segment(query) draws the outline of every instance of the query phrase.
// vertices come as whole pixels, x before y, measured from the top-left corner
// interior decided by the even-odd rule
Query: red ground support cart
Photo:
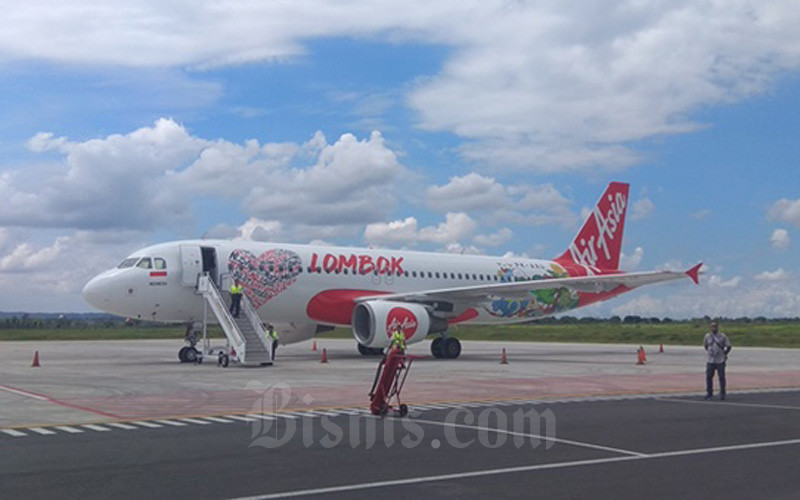
[[[369,394],[370,398],[370,410],[373,415],[384,416],[390,411],[396,412],[400,417],[404,417],[408,412],[408,406],[400,402],[400,394],[407,378],[413,360],[419,357],[403,355],[397,347],[392,347],[381,361],[378,366],[372,388]],[[396,405],[392,407],[391,402],[394,397],[396,401]]]

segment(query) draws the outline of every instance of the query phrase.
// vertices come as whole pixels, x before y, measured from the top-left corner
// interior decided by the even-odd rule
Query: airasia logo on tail
[[[615,182],[611,183],[597,204],[576,238],[562,257],[593,270],[604,269],[613,270],[618,269],[628,196],[629,184]]]
[[[392,333],[399,329],[403,332],[405,338],[408,339],[414,336],[418,327],[418,322],[416,316],[408,309],[401,307],[393,307],[387,315],[386,328],[387,336],[391,337]]]

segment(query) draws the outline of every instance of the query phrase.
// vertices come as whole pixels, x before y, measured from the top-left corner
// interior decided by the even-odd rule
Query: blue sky
[[[394,3],[356,2],[340,5],[309,0],[286,5],[224,5],[199,2],[188,8],[136,3],[55,2],[8,6],[0,25],[0,310],[85,311],[79,290],[90,277],[141,246],[174,239],[205,236],[478,253],[553,257],[563,250],[609,180],[632,184],[623,263],[629,270],[684,269],[702,260],[707,265],[701,286],[678,283],[643,290],[585,310],[592,315],[629,314],[681,317],[709,315],[800,316],[800,177],[796,172],[800,149],[800,8],[781,2],[609,2],[599,11],[594,3],[412,2],[399,11]]]

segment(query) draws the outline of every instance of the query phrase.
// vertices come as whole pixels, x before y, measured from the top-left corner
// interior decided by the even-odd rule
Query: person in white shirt
[[[706,376],[706,400],[711,399],[713,395],[713,378],[715,370],[718,374],[720,391],[720,399],[725,401],[726,393],[726,381],[725,372],[728,355],[732,348],[732,345],[727,335],[718,331],[718,322],[712,321],[710,325],[711,331],[705,335],[704,342],[704,348],[707,353]]]

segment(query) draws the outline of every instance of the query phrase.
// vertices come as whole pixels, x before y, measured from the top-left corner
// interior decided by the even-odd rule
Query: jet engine
[[[351,323],[355,339],[362,345],[372,348],[385,348],[389,346],[391,333],[399,328],[405,335],[407,343],[414,343],[422,340],[430,334],[446,331],[448,325],[445,319],[433,316],[426,307],[418,304],[375,300],[358,303],[353,310]]]

